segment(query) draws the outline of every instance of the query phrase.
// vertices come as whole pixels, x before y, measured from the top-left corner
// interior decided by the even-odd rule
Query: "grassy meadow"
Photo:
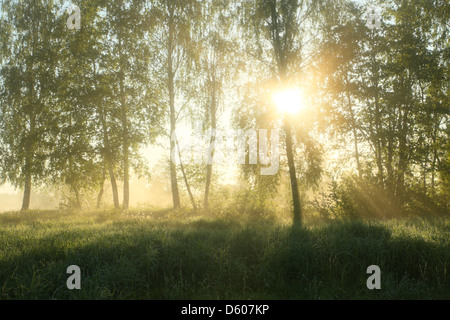
[[[450,260],[450,224],[448,218],[411,218],[384,220],[339,220],[307,222],[303,228],[293,228],[289,223],[273,218],[246,218],[235,216],[207,217],[190,217],[186,214],[176,214],[170,211],[134,211],[125,213],[112,211],[80,212],[54,212],[0,213],[0,299],[450,299],[450,278],[448,272]],[[366,270],[369,265],[378,265],[381,269],[382,290],[369,290],[366,285],[367,277]],[[81,290],[68,290],[66,268],[71,265],[78,265],[81,269]]]

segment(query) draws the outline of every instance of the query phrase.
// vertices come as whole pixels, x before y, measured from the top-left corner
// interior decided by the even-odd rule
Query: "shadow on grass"
[[[326,224],[312,228],[293,228],[265,223],[243,224],[235,221],[223,220],[212,221],[200,220],[187,223],[173,223],[155,224],[150,222],[130,223],[120,222],[105,226],[84,235],[82,231],[62,231],[43,238],[32,248],[24,247],[20,254],[13,255],[3,252],[0,261],[1,298],[82,299],[338,299],[439,299],[450,298],[445,289],[450,285],[446,274],[449,258],[448,243],[428,242],[419,237],[393,237],[393,232],[387,225],[358,222],[343,222]],[[72,264],[80,266],[82,273],[82,291],[69,291],[66,287],[66,268]],[[366,288],[367,268],[371,265],[379,265],[382,271],[382,290],[371,291]]]

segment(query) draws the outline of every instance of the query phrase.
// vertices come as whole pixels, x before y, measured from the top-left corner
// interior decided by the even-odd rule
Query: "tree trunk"
[[[173,60],[174,34],[174,25],[173,8],[169,3],[168,6],[170,13],[169,29],[168,46],[168,88],[169,94],[170,116],[171,135],[175,132],[176,128],[175,98],[175,87],[174,81],[175,73],[173,70]],[[170,164],[171,188],[172,190],[173,206],[175,210],[181,209],[181,204],[180,199],[177,179],[176,166],[174,160],[175,159],[171,159]],[[176,146],[175,141],[170,140],[171,153]]]
[[[32,177],[32,173],[34,153],[34,142],[30,142],[32,143],[28,147],[27,154],[25,158],[25,180],[24,193],[21,211],[25,211],[29,210],[30,203],[31,197]],[[30,117],[30,136],[34,136],[35,124],[35,116],[33,113]]]
[[[129,186],[129,166],[128,153],[126,156],[124,153],[124,178],[123,189],[124,187],[123,194],[123,205],[122,209],[124,210],[128,210],[129,206],[129,199],[130,195]]]
[[[106,120],[106,115],[104,109],[101,104],[103,102],[99,102],[98,110],[102,127],[103,135],[104,154],[103,154],[106,165],[107,165],[111,183],[113,198],[114,208],[119,211],[120,207],[118,193],[117,184],[114,172],[114,166],[112,160],[112,152],[107,129]],[[95,80],[96,73],[95,61],[93,61],[93,75]],[[98,90],[97,85],[95,85],[95,89]]]
[[[112,157],[111,146],[110,144],[106,126],[105,116],[102,111],[100,117],[101,115],[102,120],[103,134],[104,138],[105,150],[106,155],[105,156],[111,183],[113,198],[114,206],[116,210],[119,210],[120,208],[118,193],[117,184],[114,172],[114,169],[112,161]],[[100,109],[103,110],[103,108]]]
[[[24,193],[21,211],[22,212],[29,210],[31,198],[32,174],[34,154],[34,146],[35,142],[34,138],[36,122],[36,117],[34,113],[34,108],[30,108],[30,130],[29,134],[32,141],[27,143],[26,149],[25,164],[25,180]],[[29,95],[31,106],[34,106],[35,95],[34,86],[34,78],[32,72],[30,79],[28,83]],[[33,61],[27,61],[26,68],[27,72],[33,69]],[[32,57],[34,57],[34,46],[32,52]],[[33,23],[33,31],[34,31],[35,24]],[[33,9],[33,16],[35,13]],[[36,33],[32,32],[35,36]],[[35,21],[33,17],[33,21]]]
[[[435,195],[435,174],[437,155],[437,151],[436,147],[434,147],[433,156],[433,160],[431,170],[431,192],[433,198]]]
[[[122,210],[128,210],[129,206],[129,198],[130,194],[129,189],[129,141],[128,120],[127,115],[128,113],[126,93],[125,90],[123,65],[124,63],[124,58],[122,50],[122,37],[119,31],[119,37],[118,41],[119,49],[119,69],[119,82],[120,98],[122,113],[121,117],[123,133],[123,139],[122,143],[123,149],[124,180],[123,183],[123,203]]]
[[[293,220],[294,224],[300,226],[302,223],[302,212],[297,180],[293,150],[292,136],[291,125],[289,120],[285,118],[285,124],[284,122],[285,127],[286,137],[286,149],[288,161],[289,170],[291,186],[293,201],[294,216]]]
[[[285,116],[284,123],[286,138],[286,150],[288,161],[289,171],[293,202],[293,222],[295,226],[301,226],[302,222],[302,212],[297,180],[293,150],[291,122]],[[278,67],[279,76],[283,85],[286,81],[288,68],[287,64],[286,53],[281,43],[279,26],[278,21],[278,14],[275,0],[269,3],[271,14],[272,43]]]
[[[80,197],[78,189],[75,188],[74,190],[76,202],[76,209],[80,209],[82,208],[81,204]]]
[[[103,195],[104,193],[104,182],[102,182],[101,188],[99,193],[97,197],[97,203],[96,208],[99,209],[100,209]]]
[[[378,78],[375,85],[376,86],[375,105],[376,109],[375,113],[376,135],[376,160],[378,171],[378,181],[380,186],[384,186],[384,174],[383,161],[381,131],[382,127],[381,120],[381,115],[379,103],[378,88]]]
[[[439,125],[437,122],[434,126],[432,141],[433,139],[433,160],[431,166],[431,194],[434,199],[435,196],[435,181],[437,156],[437,148],[436,144],[437,136],[437,132]]]
[[[123,156],[124,170],[123,193],[123,205],[122,210],[128,210],[129,206],[130,191],[129,190],[129,177],[130,175],[129,170],[130,166],[129,161],[129,149],[128,128],[127,121],[128,123],[127,115],[127,111],[125,99],[124,98],[122,103],[123,107],[122,123],[124,132],[123,135]],[[121,87],[123,87],[123,80],[120,82],[122,83]]]
[[[403,205],[405,188],[405,173],[408,165],[407,152],[406,147],[407,149],[407,131],[408,109],[407,105],[402,118],[402,123],[400,127],[399,142],[399,149],[398,151],[399,155],[399,159],[397,173],[397,187],[396,194],[398,201],[399,205]]]
[[[205,212],[208,212],[209,210],[209,194],[212,176],[212,164],[207,164],[206,181],[205,189],[204,202],[204,208]],[[214,152],[213,150],[212,152]]]
[[[30,171],[31,165],[31,159],[27,156],[25,165],[26,171],[25,184],[24,193],[21,211],[23,212],[29,210],[31,195],[31,187],[32,183],[31,170]]]
[[[360,160],[358,144],[358,140],[356,128],[353,128],[354,142],[355,154],[355,158],[357,166],[358,174],[359,178],[362,179],[362,172]]]
[[[195,200],[191,191],[184,168],[183,163],[181,157],[181,151],[177,140],[178,155],[179,155],[180,162],[180,166],[185,183],[190,199],[191,203],[193,207],[194,213],[197,213],[197,207],[195,201]]]
[[[387,171],[387,188],[391,194],[392,192],[393,194],[394,186],[394,172],[393,168],[394,146],[394,126],[395,128],[394,122],[391,117],[390,115],[389,124],[389,129],[387,147],[387,161],[386,165]]]
[[[99,209],[100,209],[104,192],[104,186],[105,176],[105,172],[103,172],[103,178],[100,184],[100,190],[97,196],[97,203],[96,208]]]
[[[359,151],[358,144],[358,140],[355,116],[352,107],[352,102],[349,91],[347,93],[348,107],[350,112],[352,124],[352,131],[354,138],[355,160],[357,165],[358,175],[361,180],[362,178],[362,171],[360,161]],[[348,83],[348,78],[347,81]]]
[[[423,182],[423,190],[424,194],[427,194],[427,188],[426,179],[427,175],[426,168],[427,163],[425,162],[423,169],[423,178],[422,176]]]
[[[120,208],[118,193],[117,184],[114,172],[114,169],[112,161],[112,156],[111,147],[107,131],[106,124],[105,116],[102,110],[101,114],[103,131],[105,150],[106,155],[105,156],[111,183],[113,198],[114,206],[116,210],[119,210]],[[100,109],[103,110],[103,108]]]
[[[215,148],[209,150],[208,154],[210,157],[207,164],[206,183],[205,189],[204,204],[204,209],[207,213],[209,210],[209,195],[212,177]],[[215,80],[213,77],[212,84],[212,97],[210,110],[211,126],[213,133],[217,128],[216,109],[216,87]],[[216,137],[212,134],[210,142],[210,148],[214,146]]]
[[[120,206],[118,192],[117,184],[113,168],[111,162],[109,165],[109,172],[112,190],[113,196],[114,206],[116,210],[120,210]]]

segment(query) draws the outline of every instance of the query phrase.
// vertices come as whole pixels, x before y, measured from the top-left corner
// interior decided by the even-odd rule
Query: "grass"
[[[450,299],[450,280],[447,272],[450,260],[449,234],[450,224],[447,218],[389,220],[339,221],[312,223],[301,229],[296,229],[271,219],[213,218],[188,218],[167,213],[139,212],[121,213],[105,211],[89,213],[32,212],[0,214],[0,299]],[[66,285],[68,265],[78,265],[82,271],[81,290],[68,290]],[[371,265],[378,265],[381,269],[381,290],[368,290],[366,268]]]

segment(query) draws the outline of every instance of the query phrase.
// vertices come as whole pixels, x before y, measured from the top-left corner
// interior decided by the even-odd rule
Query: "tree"
[[[133,160],[139,160],[138,151],[140,146],[154,138],[155,132],[148,129],[148,125],[160,117],[153,96],[154,89],[151,82],[149,65],[152,57],[148,44],[149,32],[154,23],[149,18],[150,7],[148,3],[135,0],[127,1],[108,1],[104,3],[106,8],[107,34],[104,40],[109,42],[108,57],[108,65],[104,67],[110,81],[108,85],[113,88],[111,102],[114,106],[114,115],[120,124],[123,177],[123,210],[127,210],[129,206],[130,190],[129,191],[130,169]]]
[[[154,64],[156,68],[160,67],[159,71],[163,78],[162,82],[166,84],[166,102],[168,106],[168,113],[170,128],[170,151],[176,150],[176,142],[171,136],[176,132],[177,124],[182,107],[177,108],[177,97],[182,89],[183,76],[188,73],[188,69],[192,62],[196,52],[194,44],[191,37],[191,29],[199,17],[199,11],[200,5],[197,1],[191,0],[160,0],[153,3],[151,16],[153,20],[157,22],[158,27],[155,31],[155,41],[150,45],[158,47],[160,54],[157,60]],[[180,194],[178,185],[176,165],[174,159],[170,160],[170,175],[173,204],[174,209],[177,210],[181,208]]]
[[[306,24],[311,24],[313,15],[320,9],[321,1],[273,0],[256,0],[254,1],[249,1],[242,5],[243,15],[245,18],[244,23],[256,36],[258,42],[257,46],[260,56],[264,55],[266,59],[268,58],[273,75],[278,79],[282,87],[288,86],[289,82],[295,77],[295,73],[300,73],[302,68],[302,54],[304,54],[304,45]],[[286,116],[284,122],[286,154],[287,155],[293,205],[293,218],[294,224],[299,225],[302,223],[302,211],[300,199],[294,155],[294,142],[292,138],[292,124]],[[270,47],[270,53],[263,50],[269,50]]]
[[[436,174],[436,164],[445,158],[445,150],[434,143],[439,140],[445,141],[445,121],[446,117],[443,104],[448,103],[445,93],[445,31],[444,23],[446,10],[444,2],[436,1],[425,5],[400,1],[391,2],[379,1],[378,5],[382,12],[382,20],[391,23],[382,23],[380,28],[376,30],[361,27],[365,20],[364,12],[366,8],[348,3],[340,14],[326,16],[323,32],[324,41],[322,45],[321,61],[317,68],[326,74],[324,92],[331,95],[330,102],[332,106],[331,123],[341,135],[346,136],[350,128],[354,133],[356,162],[365,161],[364,178],[361,173],[362,165],[358,164],[360,178],[376,181],[378,192],[382,191],[388,199],[382,210],[412,206],[405,201],[410,196],[410,192],[415,192],[416,198],[422,198],[415,191],[419,185],[425,197],[430,186],[434,189]],[[365,150],[364,154],[359,153],[360,149]],[[371,168],[376,168],[375,175]]]
[[[200,104],[204,106],[204,115],[203,119],[204,127],[209,128],[211,133],[211,137],[207,144],[210,146],[206,166],[206,177],[203,206],[205,211],[209,211],[209,197],[213,173],[213,168],[216,140],[215,134],[219,128],[218,123],[223,104],[225,87],[235,76],[236,72],[233,70],[236,66],[233,58],[234,52],[237,45],[231,35],[233,23],[229,1],[213,1],[203,5],[200,31],[200,36],[201,50],[199,54],[200,66],[199,73],[202,79],[200,85],[202,89],[197,100]]]
[[[22,1],[6,2],[2,9],[7,13],[3,16],[2,27],[1,56],[2,66],[1,73],[2,85],[0,89],[0,100],[1,112],[0,133],[2,142],[0,179],[2,183],[8,181],[16,187],[24,188],[22,211],[29,210],[32,184],[40,185],[48,175],[48,156],[52,143],[51,131],[57,122],[57,117],[54,111],[56,105],[57,73],[58,55],[61,49],[60,37],[65,25],[61,18],[54,14],[60,7],[58,1]]]
[[[65,30],[62,39],[63,48],[60,52],[58,70],[58,107],[55,111],[58,115],[58,124],[55,128],[54,134],[55,138],[49,161],[55,186],[61,183],[68,185],[71,191],[75,196],[74,207],[81,208],[81,192],[90,189],[104,183],[105,177],[104,168],[106,164],[110,165],[110,157],[106,156],[99,144],[109,144],[108,137],[104,140],[98,129],[103,127],[98,119],[105,108],[106,101],[102,101],[97,92],[98,84],[97,66],[100,61],[101,55],[104,25],[100,19],[97,6],[98,1],[84,1],[80,9],[82,13],[82,24],[80,30]],[[117,187],[114,172],[111,172],[111,184],[113,188],[114,205],[118,208]]]

